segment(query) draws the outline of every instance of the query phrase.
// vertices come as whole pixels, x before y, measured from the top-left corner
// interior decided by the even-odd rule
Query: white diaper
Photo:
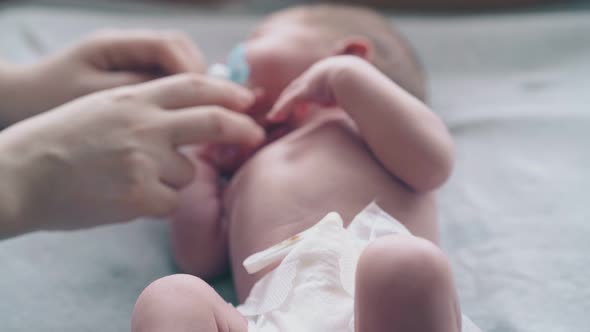
[[[257,282],[243,305],[237,307],[238,311],[248,319],[248,332],[284,332],[295,331],[299,332],[354,331],[354,291],[356,267],[360,254],[370,242],[379,237],[391,234],[411,235],[404,226],[373,203],[355,217],[348,228],[344,228],[342,219],[338,213],[330,213],[314,226],[302,233],[248,258],[244,263],[247,270],[253,273],[284,257],[280,265]],[[480,331],[470,320],[463,318],[463,332]]]

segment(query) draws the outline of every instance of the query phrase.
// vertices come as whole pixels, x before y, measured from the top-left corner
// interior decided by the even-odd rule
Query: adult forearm
[[[11,237],[34,230],[29,220],[25,220],[23,212],[25,208],[24,195],[24,182],[28,179],[20,174],[20,167],[19,162],[12,151],[4,144],[0,144],[0,180],[2,184],[0,188],[0,239]]]
[[[19,106],[18,103],[20,98],[18,94],[24,92],[17,87],[22,85],[23,78],[20,74],[20,69],[17,67],[6,62],[0,61],[0,128],[4,128],[14,122],[13,120],[15,115],[18,111]]]
[[[490,9],[503,9],[518,8],[554,2],[556,0],[356,0],[341,1],[344,2],[362,5],[397,8],[404,9],[433,10],[467,10]]]
[[[37,64],[25,66],[19,65],[12,65],[4,62],[0,62],[0,128],[4,128],[58,105],[52,96],[47,92],[63,83],[59,80],[50,82],[49,84],[43,84],[40,80],[39,70],[41,66]]]

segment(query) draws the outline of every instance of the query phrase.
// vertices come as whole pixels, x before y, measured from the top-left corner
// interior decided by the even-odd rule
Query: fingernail
[[[243,107],[247,107],[253,104],[255,100],[255,95],[251,92],[247,90],[240,90],[240,91],[238,94],[238,95],[240,99],[240,103],[241,103]]]
[[[264,88],[258,87],[257,87],[252,90],[252,91],[255,96],[257,99],[261,98],[265,96],[265,92]]]

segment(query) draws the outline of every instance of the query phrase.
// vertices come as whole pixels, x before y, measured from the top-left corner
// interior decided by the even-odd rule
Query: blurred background
[[[440,194],[440,219],[442,227],[442,247],[451,260],[463,309],[485,332],[590,332],[590,255],[590,208],[588,191],[590,184],[590,9],[589,1],[498,0],[396,0],[356,1],[375,6],[404,32],[416,49],[428,73],[432,107],[449,127],[456,143],[456,171]],[[32,234],[0,243],[0,331],[128,331],[135,298],[153,280],[178,271],[171,260],[166,223],[158,220],[140,220],[133,223],[65,234],[55,233]],[[176,29],[189,33],[211,62],[221,60],[229,49],[246,36],[267,13],[299,2],[294,0],[158,1],[74,0],[49,0],[41,1],[0,1],[0,58],[17,63],[29,63],[100,28],[131,28]],[[230,280],[226,278],[214,281],[217,289],[228,301],[234,300]]]

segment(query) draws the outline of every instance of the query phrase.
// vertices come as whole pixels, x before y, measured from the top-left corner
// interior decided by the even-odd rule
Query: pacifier
[[[229,53],[226,60],[226,64],[216,63],[210,66],[207,72],[208,76],[218,78],[227,79],[239,85],[245,85],[248,81],[250,74],[250,68],[247,60],[245,43],[239,43]]]

